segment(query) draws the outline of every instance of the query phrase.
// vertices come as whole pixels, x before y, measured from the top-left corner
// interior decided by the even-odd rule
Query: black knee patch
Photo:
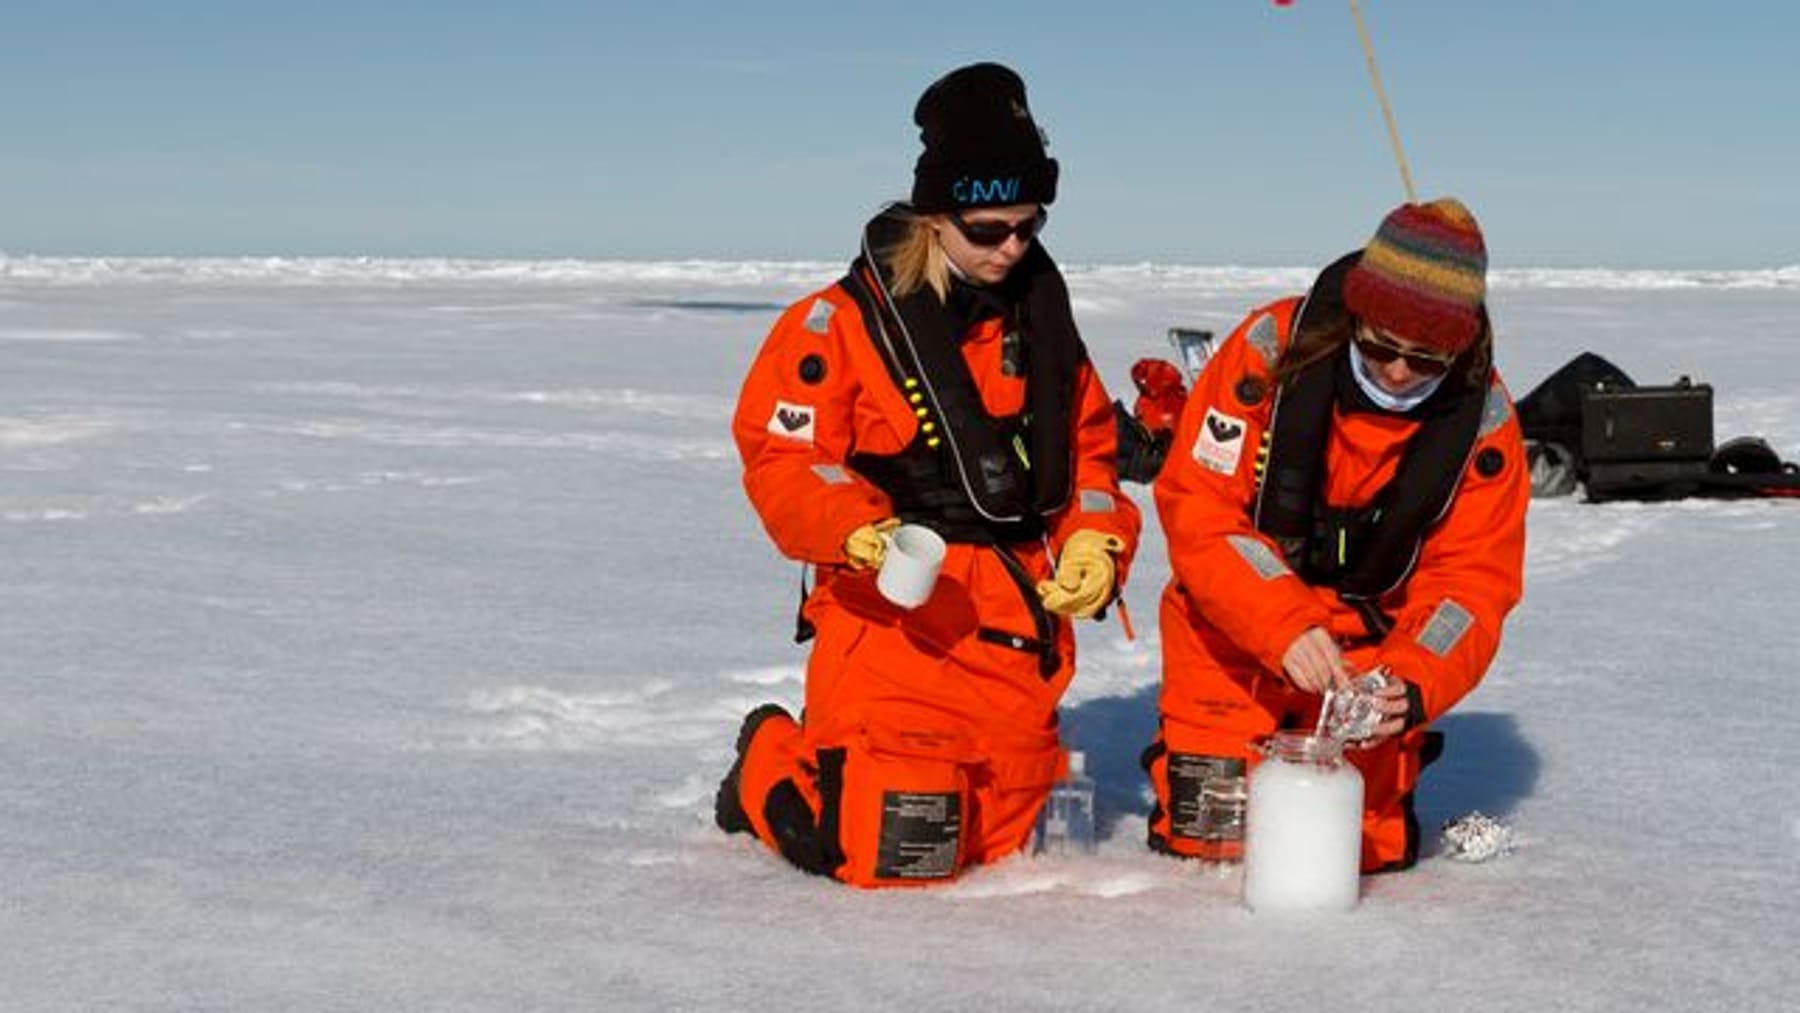
[[[1375,875],[1399,872],[1412,868],[1417,862],[1420,849],[1421,832],[1414,806],[1414,793],[1409,792],[1400,801],[1404,819],[1405,841],[1402,857],[1388,862],[1377,868],[1370,870],[1369,874]]]
[[[1402,799],[1406,836],[1403,856],[1399,861],[1390,863],[1383,871],[1398,871],[1411,868],[1416,864],[1421,846],[1421,829],[1416,814],[1414,801],[1416,792],[1410,792]]]
[[[1163,819],[1164,811],[1160,795],[1152,790],[1153,806],[1147,821],[1147,845],[1153,851],[1164,854],[1175,854],[1170,847],[1167,837],[1156,829],[1158,823]],[[1154,784],[1152,769],[1154,764],[1166,751],[1165,745],[1159,738],[1146,747],[1140,755],[1139,762],[1147,778]]]
[[[1420,752],[1420,767],[1421,771],[1428,767],[1442,756],[1445,748],[1445,734],[1436,730],[1425,732]]]
[[[1404,819],[1405,843],[1402,858],[1387,863],[1373,872],[1378,873],[1397,872],[1412,868],[1417,862],[1421,848],[1422,832],[1415,810],[1416,789],[1404,796],[1400,802]],[[1445,746],[1445,737],[1442,732],[1430,731],[1424,735],[1419,754],[1421,772],[1441,757]]]
[[[1139,758],[1140,766],[1148,776],[1155,761],[1166,752],[1166,745],[1159,739],[1153,742],[1142,751]]]
[[[816,782],[822,801],[822,812],[815,814],[792,779],[783,779],[770,790],[764,801],[763,815],[778,852],[794,866],[815,875],[830,876],[846,861],[840,845],[839,829],[845,749],[819,749]]]
[[[840,824],[842,804],[844,768],[847,752],[845,748],[818,749],[816,783],[821,796],[822,808],[818,828],[820,852],[828,874],[842,866],[846,859],[841,846]]]
[[[829,875],[833,867],[828,865],[824,851],[821,847],[815,815],[792,780],[784,779],[769,791],[763,806],[763,816],[773,837],[776,848],[785,859],[802,870],[819,875]]]

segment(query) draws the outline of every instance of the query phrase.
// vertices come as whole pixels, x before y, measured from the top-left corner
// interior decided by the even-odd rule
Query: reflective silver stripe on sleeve
[[[1469,611],[1451,599],[1442,600],[1416,639],[1419,644],[1438,657],[1447,657],[1474,623],[1474,617]]]
[[[848,484],[852,481],[845,469],[837,465],[829,464],[817,464],[812,466],[813,472],[824,482],[831,485]]]
[[[1084,489],[1079,492],[1079,509],[1086,513],[1110,513],[1115,511],[1114,496],[1103,490]]]
[[[1265,366],[1272,369],[1280,353],[1278,328],[1274,315],[1265,313],[1252,325],[1246,335],[1246,342],[1262,356]]]
[[[1293,573],[1288,567],[1267,544],[1256,538],[1245,535],[1228,535],[1227,540],[1238,553],[1262,579],[1269,580]]]
[[[1484,438],[1501,428],[1513,414],[1513,404],[1499,384],[1495,383],[1489,386],[1477,438]]]
[[[806,330],[818,334],[828,334],[830,320],[836,308],[832,303],[821,297],[816,299],[809,311],[804,323]]]

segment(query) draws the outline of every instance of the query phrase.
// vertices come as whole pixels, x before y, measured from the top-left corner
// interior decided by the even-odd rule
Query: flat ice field
[[[742,712],[765,699],[798,704],[803,651],[790,643],[799,568],[776,557],[742,495],[727,423],[742,372],[780,306],[835,278],[839,265],[0,259],[0,1005],[9,1010],[635,1009],[1790,1011],[1800,981],[1800,686],[1800,502],[1533,503],[1525,600],[1485,685],[1441,725],[1450,747],[1420,795],[1426,827],[1478,809],[1515,828],[1515,853],[1479,866],[1429,853],[1414,872],[1368,880],[1356,912],[1308,919],[1256,918],[1236,903],[1236,883],[1146,852],[1139,751],[1152,733],[1158,672],[1155,599],[1168,571],[1154,517],[1127,595],[1140,637],[1127,643],[1116,621],[1088,627],[1064,726],[1100,781],[1104,843],[1092,859],[1016,859],[934,892],[859,893],[804,876],[711,825],[711,799]],[[1503,371],[1518,396],[1579,351],[1599,351],[1645,384],[1685,374],[1716,386],[1718,437],[1761,433],[1788,459],[1800,458],[1800,270],[1741,273],[1499,272],[1491,295]],[[1251,306],[1305,287],[1311,272],[1141,267],[1070,269],[1078,320],[1115,396],[1173,323],[1227,330]]]

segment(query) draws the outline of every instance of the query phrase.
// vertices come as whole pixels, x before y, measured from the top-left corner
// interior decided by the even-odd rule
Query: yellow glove
[[[846,539],[843,548],[850,567],[855,570],[878,569],[884,560],[887,542],[883,536],[902,524],[898,518],[891,517],[856,528]]]
[[[1073,533],[1063,545],[1054,580],[1037,584],[1037,591],[1045,607],[1052,612],[1077,618],[1090,618],[1106,604],[1113,592],[1117,571],[1113,553],[1124,550],[1125,542],[1117,536],[1083,528]]]

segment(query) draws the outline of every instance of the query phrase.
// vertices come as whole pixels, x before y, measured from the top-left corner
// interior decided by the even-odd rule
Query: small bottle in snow
[[[1053,785],[1039,819],[1035,852],[1056,855],[1093,854],[1097,848],[1095,817],[1095,783],[1085,772],[1085,757],[1082,752],[1073,750],[1069,752],[1067,777]]]

